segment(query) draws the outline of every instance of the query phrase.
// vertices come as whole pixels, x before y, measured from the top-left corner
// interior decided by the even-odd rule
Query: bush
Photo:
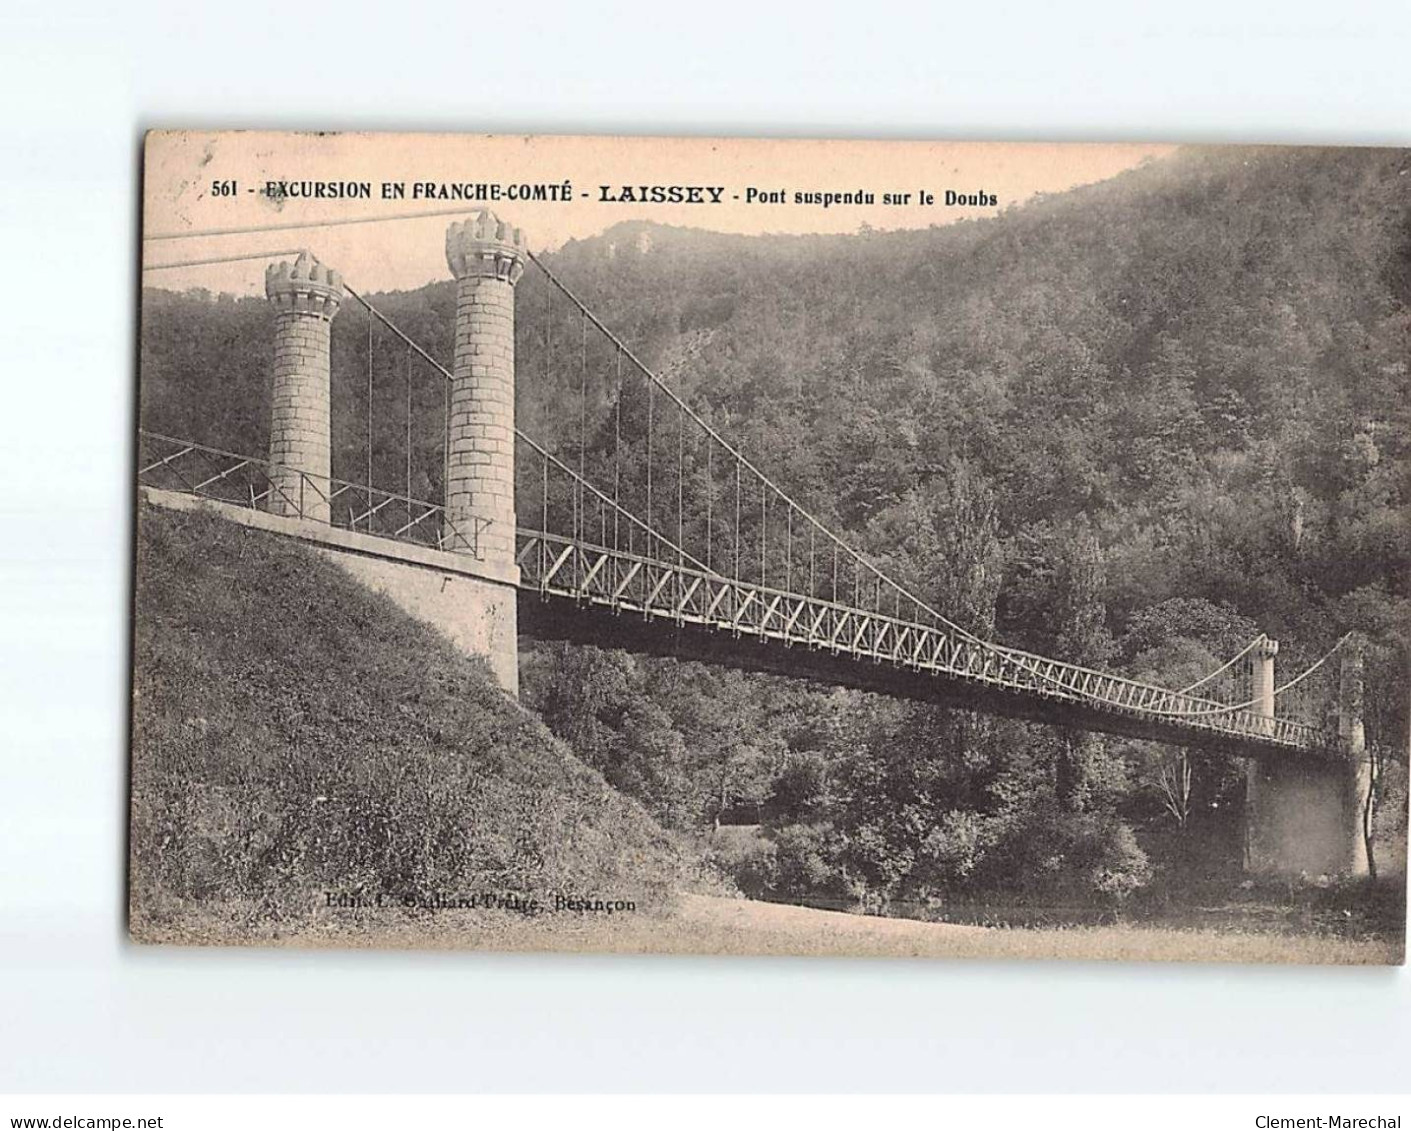
[[[943,814],[938,824],[927,834],[922,843],[917,870],[924,875],[927,887],[963,884],[975,871],[992,845],[994,821],[972,811],[952,810]]]
[[[827,759],[823,754],[815,751],[792,752],[773,782],[770,806],[774,820],[783,823],[795,823],[813,818],[825,808],[827,802],[828,770]]]
[[[1009,825],[985,863],[984,874],[976,877],[995,886],[1056,899],[1067,898],[1109,904],[1120,903],[1151,880],[1151,866],[1132,829],[1118,817],[1109,814],[1082,812],[1074,813],[1046,806]]]
[[[754,899],[778,898],[778,888],[779,870],[777,848],[773,841],[763,840],[748,852],[737,857],[733,860],[728,872],[744,895]]]
[[[775,895],[780,898],[808,899],[818,898],[837,899],[843,894],[841,875],[831,862],[833,855],[829,842],[829,829],[795,823],[780,829],[774,835],[776,866]]]
[[[742,893],[751,898],[778,901],[843,905],[855,901],[843,873],[833,862],[838,853],[834,835],[829,827],[794,824],[775,830],[754,830],[751,837],[718,837],[712,857],[719,868],[732,878]]]

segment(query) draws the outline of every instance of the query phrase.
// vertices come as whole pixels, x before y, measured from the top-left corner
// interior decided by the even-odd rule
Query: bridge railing
[[[450,522],[442,506],[360,484],[308,474],[299,469],[144,430],[138,432],[138,485],[191,495],[256,510],[270,511],[290,517],[317,520],[336,527],[437,549],[453,545],[479,559],[481,535],[491,520],[476,518],[471,524]]]
[[[738,580],[695,566],[540,531],[519,530],[516,552],[524,586],[539,592],[663,620],[759,637],[946,676],[997,689],[1028,693],[1152,720],[1171,728],[1249,738],[1288,748],[1307,748],[1319,737],[1315,728],[1294,720],[1268,718],[1251,711],[986,642],[880,612]]]

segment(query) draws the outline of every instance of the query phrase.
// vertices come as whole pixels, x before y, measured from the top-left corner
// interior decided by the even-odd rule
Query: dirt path
[[[760,932],[792,937],[820,933],[840,941],[845,938],[865,939],[912,940],[922,943],[935,943],[943,937],[952,939],[967,936],[978,939],[994,933],[985,927],[923,922],[898,918],[886,918],[752,900],[698,895],[682,896],[676,918],[678,922],[753,933]]]
[[[690,894],[683,896],[668,919],[626,931],[633,948],[695,953],[972,958],[1338,964],[1395,964],[1404,960],[1401,945],[1386,939],[1130,926],[1051,928],[992,928],[860,915],[779,904]]]

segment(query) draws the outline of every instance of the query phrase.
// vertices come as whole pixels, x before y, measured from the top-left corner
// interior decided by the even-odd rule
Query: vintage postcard
[[[142,942],[694,953],[1396,964],[1404,960],[1407,837],[1411,150],[1375,149],[154,131],[145,139],[137,430],[129,929]]]

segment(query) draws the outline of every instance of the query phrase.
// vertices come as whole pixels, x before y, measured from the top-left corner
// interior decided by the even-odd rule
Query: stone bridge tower
[[[484,209],[447,228],[445,258],[458,283],[453,369],[450,403],[446,506],[452,532],[446,548],[464,552],[471,550],[472,532],[478,529],[478,556],[485,564],[515,572],[515,437],[514,433],[515,333],[514,288],[523,271],[526,257],[523,233]]]
[[[1362,810],[1369,784],[1362,711],[1363,687],[1362,652],[1355,638],[1341,656],[1337,748],[1316,759],[1274,755],[1249,762],[1246,780],[1246,869],[1252,872],[1286,876],[1359,875],[1367,873],[1368,863],[1362,827]],[[1253,710],[1268,719],[1271,734],[1276,711],[1274,661],[1278,650],[1276,642],[1266,640],[1253,654]]]
[[[445,524],[439,547],[406,545],[331,521],[330,507],[330,327],[345,292],[339,275],[305,254],[266,269],[266,294],[276,311],[270,449],[272,485],[265,528],[302,538],[362,583],[388,597],[410,615],[441,630],[461,652],[486,659],[499,685],[511,694],[518,694],[517,608],[519,571],[515,564],[514,289],[527,257],[522,233],[483,210],[450,227],[446,235],[446,259],[459,284],[448,427]]]
[[[330,516],[330,327],[342,300],[343,288],[341,277],[303,251],[294,262],[271,264],[266,271],[266,296],[276,310],[270,433],[271,491],[267,507],[271,513],[328,523]]]

